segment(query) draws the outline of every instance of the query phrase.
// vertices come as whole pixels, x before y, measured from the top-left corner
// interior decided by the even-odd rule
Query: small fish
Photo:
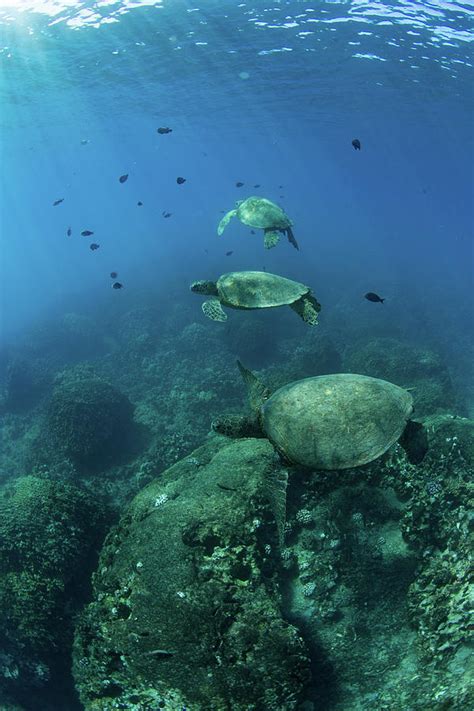
[[[142,201],[138,201],[137,204],[137,206],[143,206],[143,202]]]
[[[178,177],[176,180],[177,184],[180,185],[186,182],[186,179],[182,177]]]
[[[157,133],[162,134],[167,134],[172,132],[172,129],[168,127],[160,127],[157,129]]]
[[[93,251],[97,250],[100,246],[99,244],[95,243],[91,243],[90,245],[90,249]]]
[[[278,187],[279,189],[283,189],[285,187],[283,185],[279,185]]]
[[[206,249],[208,248],[204,249],[204,251],[207,255],[209,253],[208,249]]]
[[[89,230],[83,230],[81,233],[82,236],[86,236],[86,237],[90,236],[94,234],[94,232]]]
[[[370,301],[373,302],[378,302],[383,303],[386,299],[382,298],[375,293],[373,292],[369,292],[365,294],[365,298]]]
[[[53,206],[56,206],[60,204],[64,201],[64,198],[60,198],[62,199],[58,199],[53,202]]]
[[[263,266],[262,269],[265,273],[266,271],[266,266]]]
[[[112,279],[116,279],[118,276],[118,272],[110,272],[110,277],[111,275]]]
[[[244,184],[244,183],[239,181],[235,183],[235,186],[239,188],[245,185]]]
[[[81,145],[86,145],[90,142],[89,139],[83,139],[80,141]]]
[[[72,234],[72,230],[70,227],[68,228],[66,233],[69,238]]]
[[[256,184],[252,187],[257,188],[258,188],[262,186],[260,184]]]
[[[355,150],[361,150],[361,144],[359,139],[353,139],[352,142],[352,146],[353,146]]]
[[[227,251],[225,254],[225,256],[229,256],[233,254],[233,251]]]
[[[172,214],[172,213],[165,211],[164,212],[163,210],[162,215],[165,218],[169,218]]]
[[[119,282],[115,282],[112,284],[112,288],[115,289],[121,289],[123,288],[123,284]]]
[[[119,177],[119,181],[120,183],[124,183],[126,182],[128,178],[128,174],[124,174]]]

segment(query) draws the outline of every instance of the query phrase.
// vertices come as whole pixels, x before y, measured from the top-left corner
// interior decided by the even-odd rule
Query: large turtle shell
[[[224,274],[217,281],[218,296],[222,304],[236,308],[247,309],[266,308],[292,304],[305,294],[309,293],[310,289],[303,284],[271,273],[258,271],[241,271]]]
[[[356,374],[334,374],[309,378],[291,383],[277,390],[264,404],[261,409],[262,424],[264,431],[274,446],[293,462],[307,467],[330,470],[354,467],[368,463],[380,456],[399,439],[413,410],[413,399],[409,392],[402,388],[383,380]]]
[[[258,229],[285,229],[293,224],[282,209],[274,203],[265,198],[253,196],[243,201],[237,208],[237,215],[241,222],[250,227]]]

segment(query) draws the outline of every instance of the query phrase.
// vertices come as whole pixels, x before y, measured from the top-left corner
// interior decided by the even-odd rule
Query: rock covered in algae
[[[55,673],[67,673],[64,667],[72,637],[71,617],[79,602],[83,602],[94,549],[103,528],[103,511],[90,494],[73,485],[26,475],[6,485],[0,491],[0,641],[0,696],[11,691],[21,701],[29,696],[33,687],[36,695]],[[42,703],[37,697],[38,709]]]
[[[269,506],[266,480],[279,465],[271,445],[264,439],[245,439],[232,442],[217,437],[169,469],[140,493],[105,542],[94,583],[94,597],[77,627],[74,656],[74,675],[85,710],[125,708],[144,711],[159,708],[194,711],[216,710],[248,711],[260,709],[295,710],[308,677],[307,650],[297,630],[282,617],[275,566],[276,528]]]
[[[63,382],[53,393],[47,416],[47,431],[53,445],[78,464],[89,466],[103,464],[115,457],[118,451],[122,450],[127,432],[132,426],[133,407],[128,398],[113,386],[99,379],[80,379]]]

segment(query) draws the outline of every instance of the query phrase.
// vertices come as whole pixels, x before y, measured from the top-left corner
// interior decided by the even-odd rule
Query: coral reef
[[[18,701],[29,697],[32,688],[39,689],[59,675],[68,678],[67,658],[72,636],[72,615],[88,592],[88,578],[95,561],[94,551],[101,538],[105,523],[104,511],[93,497],[72,485],[26,475],[3,487],[0,491],[0,610],[0,692],[13,692]]]
[[[96,468],[114,460],[125,448],[127,437],[132,427],[133,407],[127,397],[114,387],[106,382],[96,379],[63,381],[54,391],[48,410],[46,428],[50,444],[78,464]]]

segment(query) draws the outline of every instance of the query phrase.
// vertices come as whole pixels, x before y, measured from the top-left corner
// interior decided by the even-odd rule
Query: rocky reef
[[[349,346],[346,331],[321,325],[309,330],[289,312],[280,319],[236,313],[223,325],[202,320],[175,295],[174,301],[133,308],[116,322],[110,318],[100,330],[89,318],[67,317],[56,330],[42,332],[3,361],[0,447],[2,480],[1,601],[0,687],[5,708],[16,705],[35,711],[26,697],[35,689],[45,710],[56,709],[44,690],[49,688],[67,711],[80,708],[61,684],[69,675],[73,614],[88,600],[78,623],[74,647],[74,675],[84,708],[188,711],[266,708],[298,711],[435,710],[474,707],[469,677],[468,562],[472,521],[473,422],[462,417],[464,395],[462,372],[453,379],[452,363],[427,345],[413,345],[386,324],[378,337],[356,330]],[[414,389],[417,418],[425,422],[430,451],[419,465],[410,463],[399,445],[368,467],[340,472],[311,472],[290,468],[285,506],[286,469],[265,438],[229,440],[209,433],[211,421],[223,413],[242,414],[246,393],[234,361],[238,356],[261,369],[258,375],[273,389],[302,377],[348,371],[367,373]],[[105,544],[89,591],[95,544],[103,529],[102,498],[112,508],[115,524]]]
[[[293,710],[309,676],[308,652],[298,630],[282,616],[275,564],[277,543],[276,529],[271,512],[273,493],[269,488],[280,463],[268,441],[216,438],[173,467],[142,491],[107,538],[94,581],[94,601],[88,606],[77,628],[74,656],[74,672],[81,699],[86,709],[128,708],[143,711],[159,708],[204,710],[232,708],[237,711],[266,708]]]
[[[385,710],[465,708],[472,704],[469,664],[469,539],[472,522],[468,512],[474,424],[461,418],[441,417],[429,423],[430,449],[422,464],[412,465],[398,444],[385,457],[365,467],[343,472],[290,471],[285,506],[282,464],[266,439],[229,440],[218,436],[167,471],[137,496],[107,540],[94,579],[94,595],[77,628],[74,656],[75,679],[86,710],[123,708],[203,711],[207,709],[365,709],[371,706]]]
[[[25,475],[0,489],[0,640],[0,694],[12,693],[19,702],[30,699],[33,689],[42,708],[48,708],[46,687],[58,684],[64,690],[70,675],[68,663],[71,643],[73,614],[87,596],[89,585],[88,580],[95,562],[95,548],[100,543],[106,523],[103,509],[93,497],[73,485]]]
[[[55,389],[48,408],[45,437],[54,449],[59,449],[63,454],[79,464],[96,468],[105,466],[108,461],[113,461],[124,449],[124,445],[132,426],[133,407],[127,397],[116,388],[108,383],[98,379],[81,379],[63,382]]]

